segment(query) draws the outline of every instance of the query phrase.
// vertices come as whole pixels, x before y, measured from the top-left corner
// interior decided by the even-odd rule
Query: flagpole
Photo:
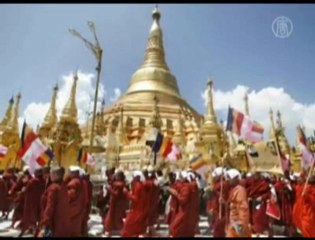
[[[92,119],[91,131],[90,142],[89,151],[91,154],[93,147],[94,130],[95,124],[96,113],[98,94],[98,90],[99,86],[100,78],[102,63],[102,55],[103,51],[100,45],[96,35],[95,26],[93,22],[92,21],[88,21],[88,25],[91,32],[93,33],[95,41],[95,44],[93,44],[81,36],[81,34],[77,32],[77,31],[73,29],[69,29],[70,33],[84,41],[85,45],[92,51],[95,56],[97,60],[97,65],[96,69],[97,73],[97,79],[95,92],[94,103]]]
[[[302,196],[304,196],[306,191],[306,188],[308,184],[309,180],[311,176],[311,174],[313,170],[315,161],[313,161],[310,169],[305,183],[304,186],[302,194]]]

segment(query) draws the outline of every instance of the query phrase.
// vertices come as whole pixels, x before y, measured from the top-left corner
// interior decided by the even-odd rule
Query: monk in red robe
[[[115,175],[114,179],[111,187],[110,185],[107,189],[110,195],[109,206],[109,210],[106,215],[106,216],[103,220],[105,235],[107,237],[111,236],[112,232],[115,231],[119,231],[122,229],[123,225],[123,219],[125,218],[128,205],[128,201],[127,197],[124,192],[125,186],[126,188],[125,180],[125,176],[123,172],[122,171],[118,171]]]
[[[42,170],[41,169],[37,169],[34,173],[35,177],[28,181],[28,182],[24,191],[23,192],[25,200],[24,203],[24,208],[23,215],[21,223],[21,232],[19,236],[20,238],[24,233],[25,231],[30,230],[34,235],[36,228],[37,230],[37,225],[40,219],[41,203],[40,205],[41,198],[45,190],[45,181],[42,174]]]
[[[42,206],[43,212],[40,223],[40,231],[38,235],[42,237],[45,235],[49,237],[71,237],[71,232],[72,226],[70,222],[70,210],[69,199],[66,185],[63,181],[63,174],[64,174],[60,168],[56,168],[51,170],[51,183],[45,191],[45,195],[47,196],[46,201],[43,202],[44,205]]]
[[[82,234],[83,236],[87,236],[88,234],[88,223],[89,217],[91,210],[92,205],[92,201],[93,185],[90,180],[90,176],[87,174],[83,174],[83,176],[81,176],[84,189],[85,189],[85,195],[86,211],[83,219],[82,226]]]
[[[198,208],[196,209],[195,203],[192,201],[196,200],[196,194],[199,196],[197,192],[194,192],[189,180],[191,176],[186,172],[182,172],[183,176],[183,182],[178,192],[173,189],[169,188],[170,193],[178,200],[179,204],[179,210],[169,228],[170,236],[173,237],[194,237],[196,229],[196,220],[195,216],[196,216],[195,212],[198,212]]]
[[[225,205],[223,203],[220,207],[219,198],[222,193],[222,198],[226,201],[228,200],[229,186],[228,182],[226,181],[225,180],[223,174],[224,174],[223,169],[222,167],[219,167],[215,169],[214,170],[212,174],[213,180],[212,186],[211,184],[209,191],[210,191],[210,199],[208,200],[207,207],[207,212],[209,213],[211,221],[210,224],[213,230],[213,236],[216,237],[225,237],[226,210],[227,210]],[[221,217],[220,214],[220,208],[221,206]],[[222,192],[221,190],[222,187]]]
[[[294,190],[291,185],[288,179],[282,179],[282,180],[278,180],[275,185],[275,187],[277,194],[280,207],[281,217],[281,222],[285,227],[285,232],[286,236],[292,237],[294,233],[293,223],[292,216],[292,212],[295,199],[294,198]]]
[[[169,206],[167,206],[169,210],[168,211],[166,217],[166,222],[169,226],[172,223],[177,213],[179,208],[179,204],[177,198],[174,196],[170,195],[169,198]],[[180,172],[175,172],[177,173],[170,174],[169,178],[170,183],[170,187],[178,192],[181,187]]]
[[[127,215],[122,231],[121,236],[124,237],[137,237],[142,236],[146,233],[147,223],[147,211],[144,211],[149,204],[148,197],[146,194],[145,188],[143,183],[145,179],[141,171],[134,171],[134,178],[131,184],[131,189],[130,193],[125,187],[124,192],[128,197],[131,202],[130,210]]]
[[[0,202],[1,200],[0,206],[2,213],[2,217],[4,217],[4,219],[8,219],[8,215],[10,211],[11,211],[13,207],[13,203],[12,199],[9,194],[9,191],[15,183],[13,174],[11,170],[7,170],[3,175],[1,183],[1,189],[0,187],[1,192],[0,197]]]
[[[226,237],[251,237],[250,224],[248,199],[246,190],[243,186],[239,185],[239,181],[241,178],[239,171],[235,169],[231,169],[227,171],[227,174],[231,188],[228,201],[229,207],[229,212],[227,230]],[[223,199],[220,199],[220,203],[224,201]]]
[[[148,177],[146,181],[150,184],[149,196],[150,200],[149,201],[148,222],[148,236],[154,236],[157,234],[154,225],[157,224],[159,215],[159,207],[161,195],[160,194],[160,189],[158,185],[157,179],[155,175],[155,172],[152,166],[149,166],[148,171]]]
[[[292,212],[292,220],[295,227],[301,232],[302,227],[301,223],[302,215],[302,210],[301,212],[303,202],[302,193],[304,188],[305,182],[305,177],[302,173],[298,178],[294,189],[295,191],[295,199]]]
[[[251,205],[251,209],[252,219],[251,217],[252,223],[252,228],[253,232],[257,234],[257,236],[266,232],[269,230],[269,217],[266,213],[267,201],[270,197],[270,191],[269,182],[261,175],[257,172],[255,173],[254,173],[252,182],[249,183],[247,190],[248,197]]]
[[[70,175],[70,179],[67,185],[70,207],[69,211],[70,217],[70,222],[72,233],[71,232],[71,237],[78,237],[82,236],[82,225],[83,219],[86,213],[85,194],[82,181],[81,180],[79,175],[80,171],[80,168],[76,166],[71,166],[69,167]]]
[[[32,177],[29,172],[27,167],[25,167],[24,170],[23,174],[18,180],[12,187],[9,192],[9,195],[12,196],[13,201],[15,206],[13,215],[12,220],[12,225],[10,226],[14,227],[15,223],[18,221],[22,220],[24,208],[24,204],[25,198],[23,192],[25,189],[28,182]]]

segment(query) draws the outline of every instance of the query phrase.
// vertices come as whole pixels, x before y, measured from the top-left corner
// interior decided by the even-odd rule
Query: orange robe
[[[249,208],[247,194],[246,190],[243,186],[239,185],[238,185],[232,189],[229,196],[229,207],[230,205],[229,212],[229,221],[228,223],[226,237],[251,237],[251,232],[249,226]],[[240,225],[242,229],[242,234],[240,235],[237,233],[233,227],[233,222],[234,222]]]

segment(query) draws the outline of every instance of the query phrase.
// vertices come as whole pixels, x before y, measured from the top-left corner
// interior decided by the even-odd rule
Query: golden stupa
[[[0,162],[0,169],[4,170],[10,167],[19,167],[21,163],[17,157],[17,153],[20,147],[19,126],[18,127],[19,107],[21,96],[19,92],[14,103],[13,97],[9,102],[9,105],[6,112],[4,117],[0,124],[0,143],[8,148],[8,151],[5,157],[2,158]]]
[[[175,76],[172,73],[165,60],[165,53],[163,45],[163,36],[160,21],[161,15],[158,9],[154,8],[152,15],[153,21],[149,34],[147,46],[144,57],[144,62],[132,76],[128,88],[122,96],[110,106],[104,109],[102,113],[99,113],[96,119],[96,136],[105,140],[105,157],[108,165],[120,166],[125,169],[138,168],[152,161],[152,155],[149,147],[145,145],[146,139],[151,129],[156,128],[160,130],[164,136],[170,137],[186,153],[185,157],[188,158],[200,151],[208,153],[211,146],[214,149],[215,155],[222,155],[222,151],[220,142],[222,129],[217,123],[215,114],[213,109],[212,90],[212,81],[208,86],[211,97],[208,104],[208,110],[203,124],[203,117],[193,108],[189,105],[181,95],[179,89]],[[90,134],[87,134],[85,142]],[[196,148],[188,147],[196,145]],[[159,155],[156,158],[161,159]]]

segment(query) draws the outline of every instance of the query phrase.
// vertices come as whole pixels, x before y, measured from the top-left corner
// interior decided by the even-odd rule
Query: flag
[[[24,122],[22,131],[21,140],[22,145],[18,152],[18,157],[20,157],[29,168],[31,175],[35,170],[44,166],[54,157],[53,152],[43,144],[39,138],[29,126]]]
[[[189,161],[190,167],[193,170],[197,173],[204,179],[205,179],[206,174],[210,169],[209,165],[203,160],[202,155],[203,154],[198,154],[197,156],[193,158]]]
[[[240,112],[230,107],[229,106],[228,112],[227,125],[226,130],[229,131],[233,132],[247,140],[248,140],[255,143],[261,141],[264,130],[263,126],[259,123],[255,121],[250,119],[249,116],[247,116]]]
[[[276,136],[275,143],[277,146],[278,151],[278,155],[280,162],[280,163],[283,173],[286,171],[289,171],[290,166],[290,162],[289,157],[285,156],[287,155],[281,151],[280,145],[278,140],[278,136]]]
[[[301,153],[301,165],[304,170],[307,170],[315,160],[313,155],[311,151],[307,148],[307,141],[304,132],[301,127],[299,127],[297,128],[298,142],[298,147]]]
[[[6,157],[4,156],[7,154],[8,150],[8,148],[0,144],[0,158]]]
[[[174,161],[178,160],[182,158],[182,154],[181,154],[180,150],[176,144],[174,144],[173,143],[172,148],[171,152],[167,155],[167,157],[170,161]]]
[[[78,154],[77,159],[79,165],[84,164],[86,164],[88,158],[88,154],[87,150],[83,147],[81,147]]]
[[[163,157],[164,158],[168,156],[168,155],[172,150],[172,146],[173,144],[170,138],[163,138],[163,139],[159,152]]]
[[[94,166],[96,163],[95,157],[88,153],[87,155],[87,159],[86,164],[90,166]]]
[[[152,147],[152,151],[157,153],[158,152],[160,151],[163,141],[163,137],[164,138],[162,134],[159,132],[158,131],[156,138]]]
[[[8,148],[0,144],[0,156],[1,158],[5,156],[7,153],[8,152]]]

